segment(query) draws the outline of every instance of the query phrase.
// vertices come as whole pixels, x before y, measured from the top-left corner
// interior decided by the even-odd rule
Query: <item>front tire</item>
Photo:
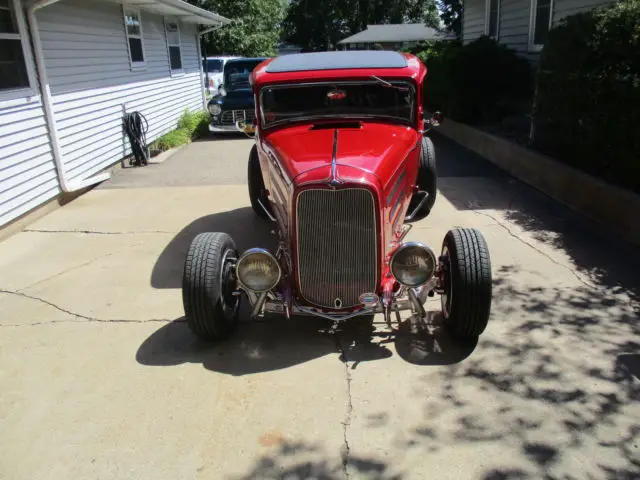
[[[211,341],[220,340],[226,337],[234,330],[237,325],[240,297],[232,295],[235,290],[235,276],[232,261],[237,258],[237,252],[235,244],[231,237],[225,233],[201,233],[194,238],[189,249],[184,265],[182,291],[183,303],[188,326],[193,333],[202,340]]]
[[[418,174],[416,183],[419,189],[427,192],[429,196],[425,203],[416,214],[412,220],[412,222],[418,221],[427,217],[435,203],[437,194],[437,172],[435,148],[432,141],[429,137],[423,137],[422,141]],[[422,195],[414,195],[411,200],[409,205],[408,212],[412,212],[422,199]]]
[[[443,270],[442,280],[444,292],[441,297],[443,313],[446,325],[454,335],[464,339],[477,339],[486,329],[490,315],[492,296],[492,277],[489,251],[485,239],[477,229],[451,229],[446,235],[443,242],[441,259]]]
[[[259,203],[259,201],[271,212],[268,200],[265,194],[265,186],[263,176],[261,171],[257,149],[256,145],[254,144],[249,155],[248,166],[248,183],[249,195],[252,207],[256,215],[266,220],[270,219]]]

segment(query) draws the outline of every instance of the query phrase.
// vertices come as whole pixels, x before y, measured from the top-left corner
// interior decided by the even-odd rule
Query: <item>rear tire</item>
[[[197,337],[207,341],[213,341],[223,339],[231,333],[237,325],[240,297],[231,295],[235,289],[235,274],[230,260],[237,258],[237,252],[235,244],[231,237],[225,233],[201,233],[194,238],[189,249],[184,265],[182,291],[183,303],[188,326]]]
[[[269,218],[267,214],[258,202],[258,200],[271,212],[270,206],[267,198],[265,194],[265,186],[262,174],[256,145],[254,144],[249,155],[248,166],[248,183],[249,195],[252,207],[255,213],[260,217],[268,221]]]
[[[486,329],[490,315],[492,296],[492,277],[489,251],[485,239],[477,229],[451,229],[444,238],[441,259],[444,270],[443,281],[442,309],[446,325],[454,335],[464,339],[477,339]]]
[[[411,221],[414,222],[426,218],[429,214],[436,200],[437,192],[437,173],[435,149],[432,140],[428,137],[423,137],[422,141],[418,174],[416,183],[419,189],[427,192],[429,196],[425,203],[416,214]],[[422,199],[424,195],[414,195],[411,200],[408,209],[409,213],[413,212]]]

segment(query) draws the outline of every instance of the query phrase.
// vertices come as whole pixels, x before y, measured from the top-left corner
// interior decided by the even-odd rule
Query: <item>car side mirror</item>
[[[442,122],[444,118],[443,114],[439,111],[435,111],[430,119],[424,120],[424,128],[425,132],[429,130],[433,127],[435,127],[439,126]]]

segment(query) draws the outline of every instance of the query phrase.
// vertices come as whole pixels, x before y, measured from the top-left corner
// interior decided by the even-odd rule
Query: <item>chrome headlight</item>
[[[274,256],[266,250],[258,248],[252,248],[243,253],[239,259],[236,266],[236,273],[239,280],[243,286],[250,290],[257,292],[264,292],[273,289],[278,283],[280,279],[281,273],[280,265]]]
[[[407,242],[400,246],[394,253],[391,259],[391,271],[394,277],[402,284],[409,287],[416,287],[422,285],[432,278],[436,267],[436,257],[433,251],[429,247],[417,242]]]
[[[222,109],[221,109],[220,105],[216,104],[210,104],[208,107],[209,112],[213,115],[218,115],[220,114]]]

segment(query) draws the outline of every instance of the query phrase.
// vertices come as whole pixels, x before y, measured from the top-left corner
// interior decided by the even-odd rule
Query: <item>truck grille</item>
[[[360,304],[359,297],[363,293],[376,291],[378,277],[377,270],[377,243],[376,218],[373,195],[363,188],[349,188],[339,190],[317,189],[305,190],[299,196],[297,202],[297,257],[300,294],[309,302],[319,306],[331,308],[347,308]]]
[[[221,117],[221,124],[226,125],[234,125],[237,120],[242,120],[248,122],[252,121],[255,117],[255,111],[252,109],[247,109],[243,110],[226,110],[222,112]]]

